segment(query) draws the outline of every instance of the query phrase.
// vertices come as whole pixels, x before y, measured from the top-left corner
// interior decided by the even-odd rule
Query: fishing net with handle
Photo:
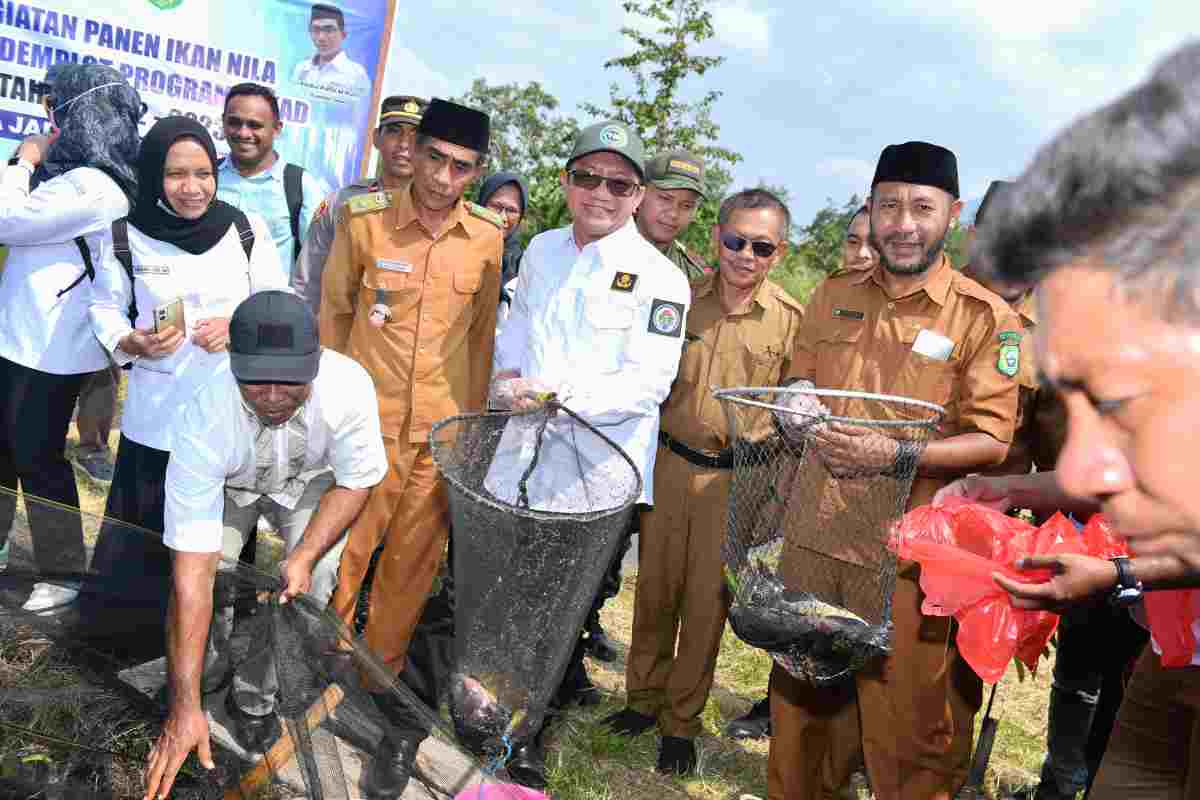
[[[891,598],[896,578],[896,559],[886,548],[887,530],[904,511],[921,453],[944,413],[940,406],[907,398],[842,390],[817,389],[804,382],[785,388],[738,387],[713,392],[722,403],[734,446],[734,465],[723,554],[727,584],[733,597],[728,619],[739,638],[768,652],[776,663],[797,678],[819,686],[841,681],[890,649]]]
[[[602,578],[628,525],[642,486],[639,472],[629,457],[600,430],[566,408],[553,402],[537,412],[477,414],[453,417],[437,424],[429,436],[434,458],[448,486],[454,541],[453,555],[456,590],[454,668],[451,680],[450,708],[458,738],[476,753],[492,758],[539,732]]]

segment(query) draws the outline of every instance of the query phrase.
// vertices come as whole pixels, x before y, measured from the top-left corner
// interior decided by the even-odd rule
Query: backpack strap
[[[300,215],[303,202],[303,190],[302,179],[304,171],[302,167],[288,162],[284,168],[283,178],[285,195],[293,240],[293,261],[298,259],[302,244],[300,238]]]
[[[135,324],[138,313],[134,283],[134,275],[132,259],[128,236],[128,223],[125,217],[112,222],[111,229],[114,256],[122,265],[130,282],[130,300],[127,311],[131,326]]]
[[[248,262],[250,260],[255,241],[255,235],[250,222],[245,213],[238,209],[234,219],[234,224],[238,232],[240,241]]]
[[[84,264],[84,272],[69,285],[57,293],[56,297],[60,297],[74,288],[82,282],[85,277],[94,282],[95,278],[95,271],[89,248],[84,237],[74,237],[74,242],[79,250]]]

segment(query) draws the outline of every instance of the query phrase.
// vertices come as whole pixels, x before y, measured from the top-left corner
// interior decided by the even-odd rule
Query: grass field
[[[718,664],[715,686],[703,716],[705,732],[698,743],[699,765],[696,775],[687,779],[665,778],[654,771],[658,740],[652,731],[632,740],[610,734],[596,721],[624,705],[624,654],[632,623],[633,576],[627,574],[621,594],[604,609],[603,621],[611,636],[621,644],[621,657],[612,665],[589,661],[590,674],[604,692],[605,702],[596,708],[574,711],[554,729],[549,744],[550,794],[559,800],[658,800],[689,797],[701,800],[737,800],[743,794],[766,796],[767,741],[736,742],[718,735],[727,721],[745,712],[764,691],[771,661],[762,653],[738,641],[727,627]],[[1049,665],[1045,663],[1037,675],[1020,680],[1012,668],[1001,683],[995,707],[1001,723],[985,789],[986,796],[997,798],[1034,782],[1042,760],[1046,728],[1045,711],[1049,685]],[[135,755],[146,752],[154,732],[149,727],[118,716],[109,719],[93,710],[103,707],[103,695],[75,696],[19,713],[24,724],[77,741],[85,741]],[[31,637],[0,642],[0,688],[19,686],[32,689],[61,687],[74,681],[69,665],[62,662],[46,641]],[[0,733],[0,776],[13,757],[51,757],[53,751]],[[102,513],[105,491],[77,469],[84,511]],[[136,771],[127,767],[121,779],[127,788],[136,778]],[[8,719],[17,711],[0,700],[0,717]],[[847,797],[870,797],[864,790],[848,792]]]

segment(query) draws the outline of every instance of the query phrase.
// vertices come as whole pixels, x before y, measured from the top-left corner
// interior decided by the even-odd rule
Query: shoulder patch
[[[352,216],[384,210],[391,205],[391,192],[380,191],[355,196],[346,201],[345,206],[346,211]]]
[[[648,328],[649,333],[678,338],[682,335],[683,327],[683,320],[686,307],[684,304],[657,298],[654,298],[652,303]]]
[[[505,220],[501,215],[488,208],[469,201],[464,201],[469,214],[475,217],[482,219],[491,223],[503,231],[505,224]]]
[[[310,224],[322,218],[328,211],[330,206],[328,198],[322,200],[312,216]]]
[[[1020,343],[1023,335],[1017,332],[1007,331],[998,334],[1000,344],[997,368],[1000,373],[1010,378],[1015,377],[1020,369]]]

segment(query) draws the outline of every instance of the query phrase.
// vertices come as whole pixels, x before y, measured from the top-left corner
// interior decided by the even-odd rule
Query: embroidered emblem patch
[[[638,279],[638,275],[625,272],[617,272],[611,285],[611,289],[615,291],[632,292],[636,285]]]
[[[652,304],[648,332],[660,335],[679,338],[682,334],[682,325],[685,309],[683,304],[655,298]]]
[[[999,372],[1011,378],[1018,373],[1020,365],[1020,342],[1022,335],[1016,332],[1003,332],[999,334],[1000,346],[997,368]]]

